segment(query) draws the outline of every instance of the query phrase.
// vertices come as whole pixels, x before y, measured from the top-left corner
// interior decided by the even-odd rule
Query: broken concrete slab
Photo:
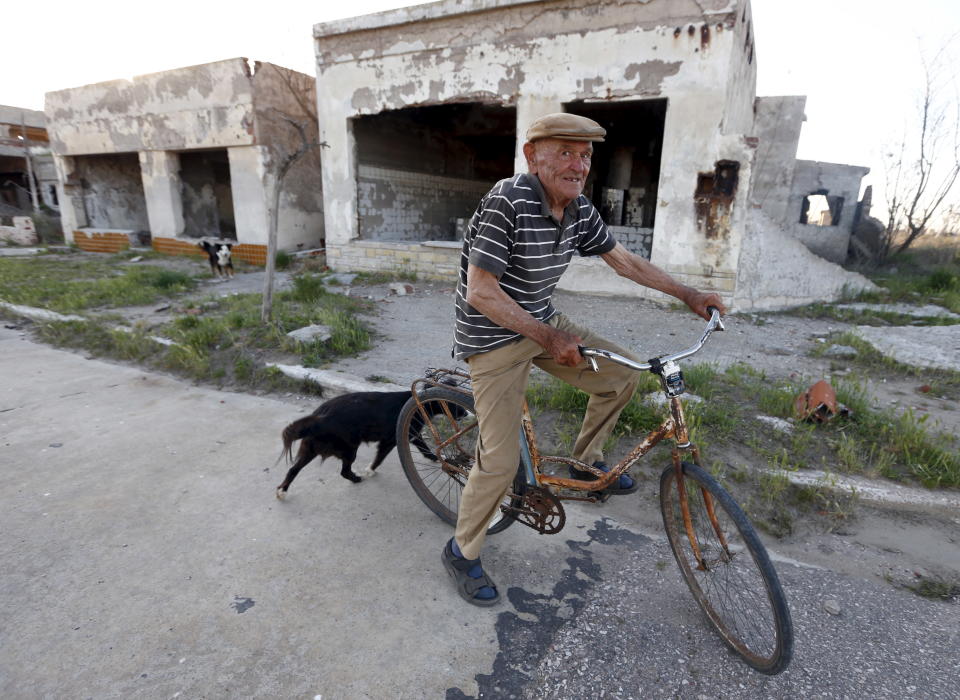
[[[415,289],[412,285],[405,283],[390,283],[389,288],[390,294],[401,296],[404,296],[415,293]]]
[[[332,334],[330,327],[323,325],[314,324],[288,332],[286,335],[297,342],[306,343],[317,341],[324,341],[329,340]]]
[[[757,415],[756,419],[765,424],[780,432],[788,434],[793,433],[793,425],[787,420],[775,417],[763,415]]]
[[[933,326],[917,327],[913,326],[887,327],[857,326],[855,332],[878,351],[902,364],[938,369],[960,371],[960,329],[956,326]]]
[[[408,390],[410,388],[390,383],[373,383],[351,374],[305,367],[297,365],[287,365],[275,363],[267,363],[267,367],[274,367],[285,375],[294,379],[311,381],[322,386],[327,396],[334,396],[351,392],[368,391],[395,391]]]
[[[924,509],[934,509],[954,515],[960,507],[960,496],[951,491],[935,491],[851,475],[840,475],[820,470],[806,470],[794,471],[762,469],[763,472],[785,476],[792,484],[819,487],[855,495],[863,501],[890,508],[902,507]]]
[[[13,304],[8,302],[0,301],[0,307],[20,316],[39,321],[79,321],[86,320],[81,316],[60,314],[56,312],[46,310],[27,306]]]
[[[356,278],[358,274],[348,273],[336,273],[338,274],[333,274],[326,278],[329,282],[345,286],[351,285]]]
[[[39,255],[43,249],[30,247],[24,248],[18,247],[14,248],[0,247],[0,257],[8,257]]]
[[[872,311],[894,313],[921,318],[955,318],[960,320],[960,315],[939,306],[930,304],[919,306],[904,304],[881,304],[859,303],[851,303],[847,304],[839,304],[835,308],[841,310]]]
[[[856,349],[850,346],[844,345],[832,345],[823,352],[824,357],[843,358],[851,358],[855,357],[859,354]]]

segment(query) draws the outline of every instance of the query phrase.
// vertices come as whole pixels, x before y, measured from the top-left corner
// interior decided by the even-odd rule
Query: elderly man
[[[529,171],[501,181],[480,201],[465,237],[456,300],[455,357],[468,362],[480,432],[475,465],[462,494],[455,536],[444,547],[442,559],[462,598],[475,605],[489,606],[500,600],[496,585],[482,569],[479,556],[488,526],[513,479],[519,463],[518,436],[526,384],[532,363],[591,395],[572,456],[607,472],[601,449],[638,382],[638,373],[603,360],[600,374],[584,370],[587,366],[577,346],[602,347],[630,357],[631,353],[565,318],[551,304],[552,291],[575,253],[600,256],[618,275],[678,298],[700,316],[709,319],[708,305],[724,309],[720,297],[684,286],[646,260],[631,253],[613,239],[592,203],[581,194],[591,166],[592,142],[603,141],[605,130],[589,118],[559,112],[539,118],[530,126],[523,149]],[[638,487],[626,473],[608,492],[614,494],[632,493]],[[571,469],[573,478],[593,479],[592,473]]]

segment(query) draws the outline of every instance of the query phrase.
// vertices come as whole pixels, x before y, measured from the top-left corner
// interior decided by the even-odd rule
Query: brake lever
[[[578,346],[578,350],[581,354],[587,361],[590,366],[592,371],[596,373],[600,372],[596,359],[593,355],[585,355],[584,352],[585,348],[582,346]]]

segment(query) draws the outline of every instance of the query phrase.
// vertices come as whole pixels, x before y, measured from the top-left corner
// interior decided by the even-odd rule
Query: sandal
[[[617,483],[608,487],[599,493],[611,495],[619,495],[632,493],[638,490],[640,484],[626,473],[620,476]],[[569,471],[572,478],[582,480],[598,480],[597,476],[590,472],[578,469],[571,465]],[[595,461],[593,466],[603,472],[609,472],[610,469],[604,461]]]
[[[481,576],[474,578],[468,574],[471,570],[480,565],[480,559],[469,560],[455,554],[452,548],[453,544],[453,538],[446,545],[442,554],[442,562],[449,575],[453,578],[459,595],[465,600],[471,604],[484,607],[491,606],[499,602],[500,596],[496,589],[496,586],[486,573],[481,570]],[[484,587],[488,587],[494,591],[495,595],[490,598],[479,598],[474,596]]]

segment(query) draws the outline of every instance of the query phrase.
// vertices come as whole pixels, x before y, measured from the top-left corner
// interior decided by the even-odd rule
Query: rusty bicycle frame
[[[700,570],[706,570],[707,565],[695,535],[686,492],[686,481],[683,477],[682,456],[689,454],[694,464],[700,465],[700,450],[691,443],[680,397],[686,390],[676,361],[697,352],[712,332],[724,329],[718,310],[712,309],[711,320],[698,343],[683,351],[654,359],[644,365],[606,350],[594,348],[581,348],[581,353],[588,361],[594,371],[600,371],[594,358],[601,357],[640,371],[648,370],[658,375],[662,389],[669,401],[670,413],[661,425],[649,433],[622,461],[605,473],[577,459],[540,454],[529,406],[524,400],[520,429],[521,459],[527,487],[547,488],[558,501],[573,500],[594,502],[605,499],[602,491],[614,483],[665,437],[674,441],[671,452],[684,528]],[[439,370],[415,381],[412,387],[414,400],[432,433],[435,448],[447,474],[465,476],[465,470],[459,465],[450,464],[442,455],[445,448],[455,443],[468,432],[477,428],[475,420],[462,426],[446,402],[441,405],[454,433],[446,437],[441,436],[419,399],[420,389],[425,385],[451,389],[469,396],[469,375],[461,369]],[[546,462],[568,465],[596,476],[595,480],[564,478],[543,473],[542,467]],[[730,556],[729,548],[716,514],[711,493],[700,487],[709,520],[726,554]],[[503,506],[504,511],[510,516],[510,507]]]

